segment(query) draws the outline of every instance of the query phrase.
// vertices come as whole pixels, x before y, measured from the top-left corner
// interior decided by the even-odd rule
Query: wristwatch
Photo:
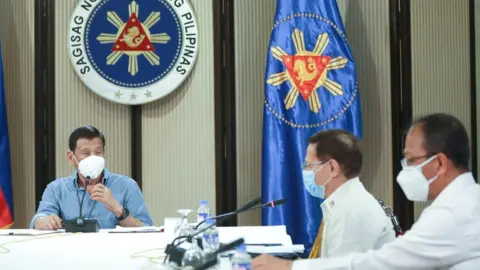
[[[115,218],[119,221],[121,221],[128,217],[129,215],[130,214],[128,209],[127,208],[123,208],[122,210],[122,214],[118,217]]]

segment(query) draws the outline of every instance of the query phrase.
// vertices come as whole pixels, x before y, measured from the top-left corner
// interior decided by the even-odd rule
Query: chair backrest
[[[385,206],[383,200],[378,200],[378,201],[382,207],[385,213],[390,219],[395,230],[397,234],[397,236],[403,234],[403,231],[398,221],[398,220],[393,211],[393,208],[390,206]]]

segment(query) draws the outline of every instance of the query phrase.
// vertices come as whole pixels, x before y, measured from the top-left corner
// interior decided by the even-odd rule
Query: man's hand
[[[59,229],[63,227],[63,222],[57,215],[53,214],[52,215],[44,217],[40,217],[36,219],[34,225],[34,229],[43,230],[55,230]]]
[[[255,258],[252,263],[252,269],[257,270],[291,270],[292,268],[292,262],[290,261],[284,260],[268,255],[262,255]]]
[[[122,206],[117,202],[112,193],[110,189],[103,185],[104,184],[98,183],[100,184],[97,184],[92,188],[90,192],[91,196],[91,199],[97,201],[102,202],[108,210],[112,212],[117,217],[121,215],[122,213]]]

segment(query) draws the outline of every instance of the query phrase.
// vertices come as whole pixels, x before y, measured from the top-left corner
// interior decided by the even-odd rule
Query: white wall
[[[215,142],[214,113],[213,36],[213,0],[190,0],[196,12],[196,16],[199,29],[199,55],[195,66],[188,80],[172,94],[157,102],[143,106],[142,111],[143,169],[143,190],[148,207],[156,224],[163,224],[163,216],[179,216],[175,211],[181,208],[188,208],[196,210],[201,199],[207,199],[213,212],[215,209]],[[192,221],[195,214],[191,214]]]
[[[424,0],[411,2],[412,80],[413,86],[412,90],[413,114],[414,118],[433,112],[444,112],[454,115],[462,121],[468,133],[471,134],[471,110],[470,95],[471,91],[470,70],[469,2],[468,0]],[[417,218],[428,203],[415,203],[415,217]]]

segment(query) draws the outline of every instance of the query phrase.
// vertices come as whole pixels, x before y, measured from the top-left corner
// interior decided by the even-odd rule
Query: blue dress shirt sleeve
[[[48,216],[54,214],[58,216],[60,211],[59,205],[56,194],[54,184],[53,186],[53,183],[48,185],[43,194],[37,212],[32,219],[30,223],[30,228],[33,229],[34,227],[35,222],[37,218],[42,217]]]
[[[146,226],[152,226],[153,222],[149,213],[146,206],[143,195],[137,183],[131,178],[130,184],[128,189],[127,187],[127,194],[124,207],[125,207],[129,210],[131,215],[136,219],[142,222]]]

